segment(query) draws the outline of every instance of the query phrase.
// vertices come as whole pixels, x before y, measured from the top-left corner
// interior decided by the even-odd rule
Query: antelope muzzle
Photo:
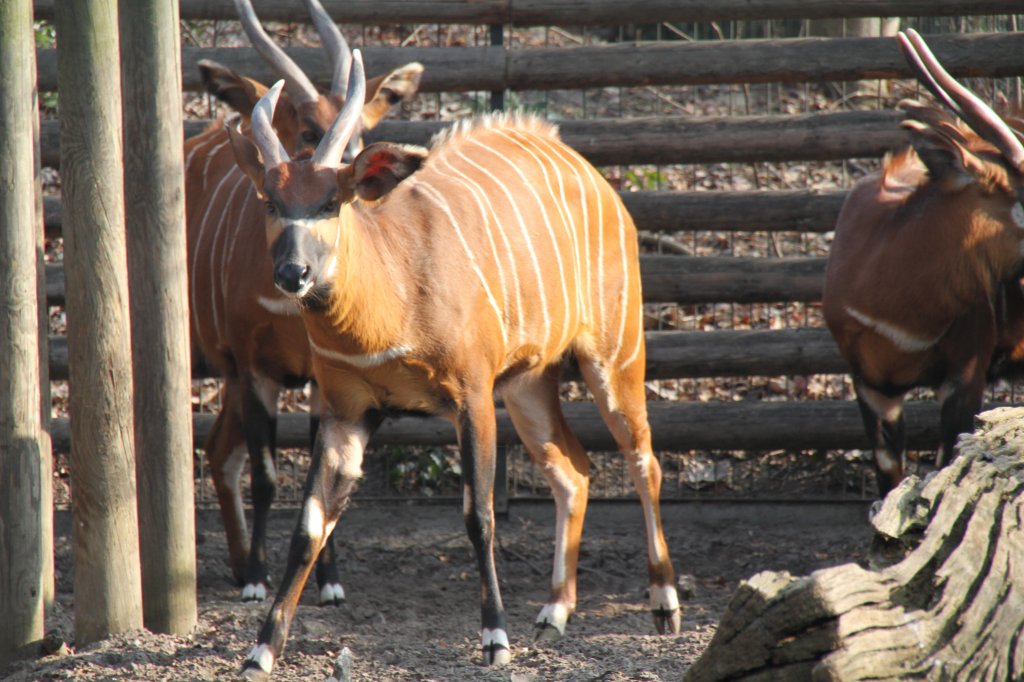
[[[286,295],[301,299],[309,294],[317,284],[323,270],[323,266],[329,255],[327,247],[305,226],[293,224],[285,227],[273,244],[271,251],[275,285]]]

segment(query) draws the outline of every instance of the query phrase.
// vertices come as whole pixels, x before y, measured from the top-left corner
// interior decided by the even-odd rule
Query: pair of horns
[[[988,142],[994,145],[1007,160],[1019,171],[1024,171],[1024,147],[1017,135],[996,112],[969,90],[958,82],[944,69],[920,35],[912,29],[898,34],[900,49],[920,80],[934,95]]]
[[[245,31],[254,47],[260,54],[285,81],[289,94],[297,104],[317,101],[320,95],[310,80],[298,66],[265,32],[249,0],[234,0],[235,7]],[[347,89],[352,57],[351,50],[340,31],[318,0],[304,0],[315,27],[329,56],[334,70],[330,94],[340,97]]]
[[[353,52],[350,71],[345,74],[348,85],[344,105],[317,147],[311,160],[314,164],[320,166],[339,167],[342,155],[348,143],[357,130],[360,123],[366,92],[366,83],[361,51],[357,49]],[[265,167],[269,169],[291,159],[272,126],[273,116],[281,92],[285,85],[285,80],[279,80],[260,99],[254,107],[251,118],[253,139],[263,155]]]

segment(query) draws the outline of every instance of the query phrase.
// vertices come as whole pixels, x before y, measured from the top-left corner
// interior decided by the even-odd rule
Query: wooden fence
[[[892,38],[790,38],[786,39],[615,43],[574,47],[365,48],[369,73],[418,59],[426,66],[421,92],[531,91],[586,88],[771,83],[792,84],[907,77],[911,74]],[[878,157],[903,142],[896,111],[879,110],[712,117],[674,115],[558,121],[565,140],[598,165],[821,161]],[[675,450],[850,449],[867,447],[857,408],[851,401],[747,401],[700,403],[650,403],[656,448]],[[648,374],[651,379],[836,374],[846,371],[826,330],[815,327],[794,329],[649,332]],[[661,191],[622,192],[640,230],[652,233],[705,232],[829,232],[846,191],[800,189],[743,192]],[[646,255],[641,259],[645,302],[683,304],[819,302],[825,258]],[[586,2],[587,24],[604,25],[651,22],[879,16],[954,16],[965,11],[963,3],[947,1],[792,0],[614,1]],[[557,0],[455,2],[436,0],[381,2],[323,2],[338,22],[362,24],[469,24],[526,26],[580,23],[581,3]],[[973,33],[927,36],[940,60],[956,75],[967,77],[1014,77],[1024,75],[1024,33]],[[252,50],[245,48],[186,48],[183,52],[183,88],[198,89],[197,60],[214,59],[266,83],[275,78]],[[385,425],[379,442],[435,444],[454,441],[452,428],[438,421],[399,421]],[[370,137],[424,145],[446,122],[385,121]],[[567,413],[588,449],[612,448],[592,406],[572,404]],[[928,402],[909,408],[908,436],[912,447],[927,447],[936,441],[936,407]],[[181,0],[182,19],[235,19],[231,0]],[[331,79],[318,48],[288,48],[288,53],[321,87]],[[300,2],[254,1],[257,13],[265,20],[305,21]],[[283,414],[277,434],[281,445],[305,445],[304,417]],[[42,122],[43,162],[55,166],[60,157],[56,122]],[[56,59],[51,50],[38,51],[39,86],[45,91],[56,87]],[[51,336],[51,378],[67,377],[66,343]],[[51,304],[61,304],[65,285],[60,265],[47,269],[47,294]],[[972,14],[1002,14],[1021,10],[1018,3],[1006,0],[971,3]],[[46,201],[47,234],[58,235],[61,223],[59,200]],[[197,414],[194,432],[198,446],[209,430],[210,419]],[[67,424],[54,425],[54,446],[67,447]],[[36,0],[37,16],[48,17],[53,0]],[[510,422],[501,415],[501,440],[512,441]],[[187,122],[186,137],[202,129],[208,121]]]

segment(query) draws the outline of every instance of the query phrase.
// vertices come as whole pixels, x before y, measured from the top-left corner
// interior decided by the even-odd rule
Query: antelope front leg
[[[262,626],[255,646],[243,663],[243,673],[249,680],[268,680],[274,664],[282,653],[297,604],[309,575],[340,515],[349,503],[351,493],[362,472],[362,458],[367,441],[380,422],[379,417],[367,416],[357,423],[350,423],[324,417],[317,438],[310,470],[305,485],[302,513],[292,536],[285,572],[274,602]]]
[[[457,419],[464,491],[464,519],[468,535],[476,553],[481,582],[482,651],[484,664],[498,666],[510,663],[511,655],[506,624],[506,616],[501,600],[493,550],[494,531],[493,494],[496,452],[496,426],[492,392],[485,392],[476,402],[467,406]]]

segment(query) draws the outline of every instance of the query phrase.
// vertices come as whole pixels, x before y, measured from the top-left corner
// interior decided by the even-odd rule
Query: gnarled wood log
[[[1000,408],[980,415],[978,431],[960,440],[958,459],[925,480],[910,477],[887,497],[872,520],[878,538],[901,547],[898,561],[866,569],[853,563],[821,570],[799,579],[786,573],[763,572],[740,584],[708,649],[686,674],[685,682],[837,680],[1024,680],[1024,408]]]

